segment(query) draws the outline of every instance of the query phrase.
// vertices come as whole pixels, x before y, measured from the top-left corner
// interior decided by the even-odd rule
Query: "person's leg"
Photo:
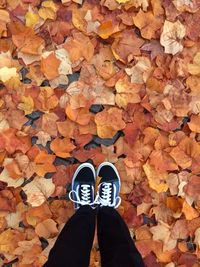
[[[123,220],[118,212],[112,207],[100,207],[97,218],[98,239],[101,256],[101,261],[102,267],[125,267],[123,266],[130,267],[145,267],[141,256],[134,244],[134,243],[131,237],[127,226]]]
[[[78,210],[69,220],[64,227],[59,235],[53,248],[51,249],[48,260],[44,266],[45,267],[87,267],[89,266],[90,254],[93,242],[95,229],[95,221],[96,211],[89,206],[81,206]]]
[[[93,243],[95,228],[95,218],[96,212],[93,208],[94,198],[94,192],[96,175],[94,167],[88,163],[84,163],[79,166],[75,172],[73,176],[72,183],[72,189],[69,195],[70,200],[74,202],[75,206],[76,212],[67,223],[61,232],[54,246],[50,252],[49,258],[47,262],[44,267],[89,267],[90,253]]]
[[[105,162],[100,165],[97,171],[97,176],[101,178],[97,194],[95,201],[99,206],[99,210],[97,218],[97,231],[100,251],[101,255],[101,259],[102,267],[143,267],[144,265],[140,254],[135,246],[133,241],[130,235],[128,228],[123,220],[119,214],[115,209],[119,206],[121,202],[121,198],[119,197],[120,187],[120,177],[118,172],[115,166],[109,162]]]

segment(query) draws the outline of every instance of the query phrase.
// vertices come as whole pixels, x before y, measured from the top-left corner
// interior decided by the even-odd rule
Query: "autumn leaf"
[[[178,20],[175,22],[174,23],[166,20],[164,24],[162,33],[160,38],[160,42],[163,47],[164,45],[165,50],[165,54],[166,53],[174,55],[183,50],[183,45],[181,44],[181,40],[183,39],[186,33],[186,30],[183,24]]]
[[[191,118],[190,123],[189,121],[188,125],[191,131],[198,133],[200,133],[200,116],[196,115],[192,115]]]
[[[74,150],[75,148],[75,146],[71,143],[70,139],[66,138],[61,139],[57,138],[53,140],[50,145],[51,150],[59,157],[63,158],[70,157],[70,152]]]
[[[116,132],[125,128],[125,123],[122,119],[122,111],[119,109],[115,108],[111,108],[107,110],[105,110],[95,115],[95,122],[97,126],[97,132],[99,137],[104,138],[112,138]]]
[[[35,177],[33,181],[27,184],[23,187],[23,190],[27,197],[27,202],[33,207],[37,207],[43,204],[47,199],[49,197],[53,194],[55,189],[55,185],[53,184],[52,179],[48,179],[37,177]]]
[[[19,231],[11,229],[7,229],[7,230],[1,233],[0,236],[0,252],[3,253],[8,253],[12,254],[13,250],[18,247],[18,242],[24,240],[25,238],[25,234]]]
[[[194,56],[193,60],[193,64],[188,64],[188,70],[190,74],[195,75],[199,75],[200,73],[200,52],[199,52]]]
[[[35,25],[39,22],[39,18],[40,18],[38,14],[36,13],[34,13],[30,11],[29,10],[26,14],[25,19],[26,17],[26,26],[29,27],[35,27]]]
[[[52,1],[43,1],[41,5],[41,7],[38,12],[38,13],[41,18],[45,20],[50,19],[55,20],[57,15],[56,13],[58,9],[57,5]]]
[[[119,79],[116,83],[115,86],[117,93],[115,99],[116,104],[120,107],[121,107],[125,108],[128,104],[129,103],[139,103],[140,101],[140,97],[139,93],[140,89],[140,86],[130,83],[130,82],[127,75],[123,79]]]
[[[12,78],[18,78],[17,69],[15,68],[2,67],[1,69],[0,67],[0,79],[2,82],[6,82],[10,80]]]
[[[129,62],[129,56],[131,61],[133,58],[133,56],[137,56],[141,54],[140,52],[140,48],[144,43],[144,39],[143,41],[140,37],[139,39],[134,32],[130,30],[126,30],[116,36],[114,41],[111,47],[114,57],[124,63]]]
[[[55,155],[51,155],[46,152],[47,151],[41,150],[39,152],[34,159],[34,161],[36,164],[36,168],[35,173],[36,171],[37,175],[42,177],[48,172],[55,172],[56,170],[55,165],[54,167],[53,162],[55,159]]]
[[[166,192],[168,188],[168,185],[166,184],[167,174],[166,172],[157,172],[149,163],[145,163],[143,166],[144,171],[147,177],[149,182],[149,186],[153,189],[157,191],[158,193],[162,192]]]
[[[22,29],[24,30],[20,32],[16,32],[16,34],[13,34],[12,37],[13,43],[17,46],[18,50],[22,53],[33,55],[40,55],[44,46],[44,40],[40,37],[35,34],[33,30],[33,29],[26,27],[28,28]]]
[[[133,19],[135,26],[139,28],[141,32],[142,37],[150,40],[156,38],[156,31],[157,31],[161,28],[162,24],[162,20],[159,18],[154,16],[152,12],[146,12],[144,13],[141,9],[134,18],[133,16]]]
[[[46,239],[48,239],[48,238],[56,236],[58,233],[57,225],[55,221],[51,219],[47,219],[43,221],[36,225],[35,230],[35,231],[37,235]]]
[[[50,80],[54,79],[59,76],[58,68],[59,68],[61,61],[53,54],[55,53],[46,53],[44,54],[43,54],[41,62],[41,69],[45,76]]]
[[[21,101],[23,102],[19,104],[18,107],[20,109],[24,111],[25,115],[32,113],[34,109],[34,102],[31,96],[22,96]]]
[[[152,70],[151,64],[150,60],[146,57],[135,57],[137,63],[131,68],[126,68],[125,70],[128,75],[131,76],[131,82],[134,83],[138,84],[142,84],[147,81],[147,80],[149,77]]]

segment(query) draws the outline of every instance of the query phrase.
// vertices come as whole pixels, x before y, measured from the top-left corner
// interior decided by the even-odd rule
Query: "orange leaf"
[[[51,155],[49,154],[45,151],[41,150],[36,156],[34,160],[34,161],[36,164],[36,172],[39,176],[43,177],[47,172],[55,172],[56,170],[55,165],[54,167],[53,162],[55,159],[55,155]]]
[[[61,62],[54,54],[53,52],[46,57],[42,57],[41,64],[41,71],[43,72],[47,79],[52,80],[59,76],[58,68],[59,68]]]
[[[51,150],[59,157],[63,158],[70,157],[70,152],[74,150],[75,148],[75,147],[71,142],[69,138],[67,138],[59,139],[61,138],[57,138],[53,140],[50,145]]]
[[[22,173],[16,160],[14,159],[4,167],[6,168],[8,172],[10,177],[14,179],[18,179],[18,178],[22,177]]]
[[[89,123],[92,116],[90,113],[88,108],[84,108],[72,109],[70,105],[68,105],[65,110],[66,114],[69,118],[71,120],[78,123],[78,124],[83,125],[87,125]]]
[[[189,121],[188,125],[191,131],[198,133],[200,133],[200,116],[198,115],[192,115],[190,119],[190,123]]]
[[[97,113],[95,117],[95,122],[97,126],[97,133],[99,137],[104,138],[111,138],[115,135],[117,131],[124,129],[126,125],[122,118],[122,110],[119,109],[114,107],[107,110],[105,109],[101,112]]]

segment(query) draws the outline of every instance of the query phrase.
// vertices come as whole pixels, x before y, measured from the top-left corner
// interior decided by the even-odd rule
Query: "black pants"
[[[128,229],[126,225],[119,214],[114,208],[104,207],[101,208],[97,211],[88,206],[82,206],[70,219],[61,232],[54,246],[50,251],[49,258],[44,267],[89,267],[90,253],[93,243],[95,230],[96,214],[97,216],[97,227],[98,239],[101,256],[101,267],[144,267],[144,265],[140,254],[135,246]]]

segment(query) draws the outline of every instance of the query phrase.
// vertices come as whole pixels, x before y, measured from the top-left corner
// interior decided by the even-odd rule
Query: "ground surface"
[[[200,4],[199,0],[86,0],[43,1],[39,0],[0,0],[0,153],[0,266],[31,267],[40,267],[47,259],[49,251],[62,227],[73,213],[73,208],[68,199],[72,174],[80,162],[90,161],[97,165],[106,160],[115,164],[119,170],[122,181],[121,195],[123,200],[119,210],[128,225],[147,266],[151,267],[198,266],[200,238],[200,76]],[[91,266],[100,266],[96,241],[91,258]]]

